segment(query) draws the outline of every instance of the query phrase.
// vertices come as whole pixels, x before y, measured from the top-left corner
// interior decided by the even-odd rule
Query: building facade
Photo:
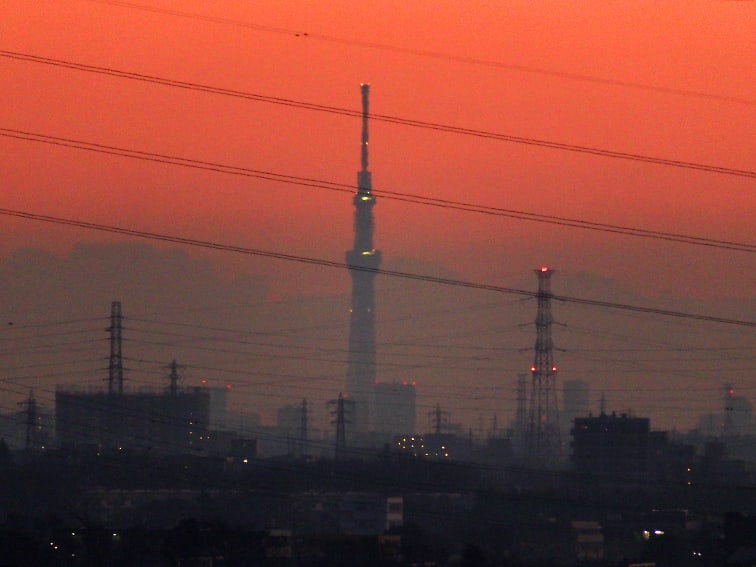
[[[374,391],[374,427],[375,431],[393,436],[402,435],[410,435],[415,432],[416,410],[416,388],[414,384],[405,382],[394,382],[392,383],[376,383]]]
[[[172,393],[133,393],[81,392],[58,389],[56,393],[56,431],[58,444],[67,448],[83,445],[95,445],[102,448],[142,450],[157,453],[177,453],[190,452],[204,446],[210,421],[210,395],[206,389],[195,388]]]
[[[651,447],[650,422],[648,418],[631,417],[626,415],[601,415],[594,417],[575,418],[572,433],[572,464],[577,472],[616,477],[635,478],[646,478],[651,472]]]

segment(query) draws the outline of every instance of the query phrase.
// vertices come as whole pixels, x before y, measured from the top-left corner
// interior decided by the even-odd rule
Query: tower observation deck
[[[372,182],[371,173],[368,168],[368,107],[369,85],[361,84],[362,108],[361,168],[357,175],[357,191],[353,198],[355,208],[353,248],[346,252],[346,261],[352,281],[348,365],[346,381],[346,391],[348,396],[355,404],[353,421],[356,431],[368,431],[371,427],[372,412],[375,378],[375,303],[374,280],[381,261],[381,253],[373,247],[373,236],[374,226],[372,210],[375,204],[375,198],[372,193]]]

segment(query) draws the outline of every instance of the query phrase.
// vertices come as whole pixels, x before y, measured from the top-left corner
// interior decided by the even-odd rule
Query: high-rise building
[[[374,414],[374,431],[394,435],[410,435],[415,433],[416,407],[415,403],[416,397],[416,388],[413,383],[401,382],[395,382],[391,383],[375,383]]]
[[[227,411],[227,401],[232,388],[231,384],[226,384],[223,386],[217,386],[209,385],[208,381],[203,379],[201,390],[208,392],[210,403],[210,427],[214,429],[224,429],[230,426]]]
[[[194,451],[204,446],[210,417],[210,396],[201,387],[179,391],[174,394],[167,392],[137,393],[127,392],[120,394],[95,391],[91,392],[66,389],[56,389],[56,432],[59,445],[64,446],[90,445],[113,449],[118,448],[148,450],[153,453],[177,453]]]
[[[737,395],[733,384],[723,384],[723,417],[722,434],[728,436],[750,434],[753,428],[753,407],[749,400],[745,397]]]
[[[308,439],[308,408],[307,401],[303,399],[301,404],[293,404],[280,407],[277,412],[277,427],[279,435],[284,436],[287,442],[289,454],[296,456],[302,456],[305,452]]]
[[[301,426],[302,416],[302,406],[298,404],[292,404],[280,407],[278,407],[277,414],[276,427],[287,435],[292,436],[298,435]]]
[[[569,431],[575,418],[580,417],[587,417],[590,411],[589,404],[589,387],[588,383],[582,380],[563,381],[562,398],[562,409],[561,416],[563,423],[563,430]]]
[[[579,417],[575,419],[572,431],[573,440],[572,460],[574,468],[578,472],[598,475],[621,476],[625,478],[645,478],[651,473],[650,466],[651,451],[653,440],[650,430],[650,420],[646,418],[602,414],[595,417]]]
[[[371,173],[368,169],[368,105],[369,85],[361,84],[362,108],[361,170],[357,174],[357,191],[353,199],[355,208],[353,248],[346,253],[346,261],[352,281],[348,365],[346,381],[346,394],[354,405],[353,425],[356,432],[370,431],[371,426],[373,399],[373,388],[375,381],[375,303],[374,280],[381,261],[381,253],[373,247],[373,209],[375,198],[372,193],[372,184]]]

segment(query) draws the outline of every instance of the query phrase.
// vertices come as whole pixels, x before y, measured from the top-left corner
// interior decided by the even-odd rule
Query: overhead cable
[[[225,17],[212,16],[140,4],[118,0],[88,0],[98,3],[197,20],[279,34],[305,40],[314,40],[392,52],[439,60],[448,60],[454,62],[542,75],[571,80],[671,94],[681,96],[701,98],[752,105],[754,101],[737,97],[713,93],[661,86],[607,78],[492,60],[432,51],[425,49],[416,49],[359,39],[353,39],[305,31],[259,24]]]
[[[657,231],[570,218],[495,207],[387,190],[374,189],[371,193],[386,199],[488,215],[611,233],[746,252],[756,252],[756,245],[746,243],[713,239],[695,236]],[[111,155],[240,176],[257,178],[269,181],[346,193],[354,192],[353,186],[325,180],[295,176],[267,171],[182,157],[130,149],[32,132],[0,127],[0,136],[38,142]]]
[[[743,177],[756,178],[756,171],[744,170],[719,166],[610,150],[525,137],[417,120],[382,114],[370,114],[371,120],[501,141],[620,159]],[[104,67],[84,64],[0,49],[0,56],[83,71],[160,84],[180,88],[263,102],[354,117],[362,117],[362,112],[354,110],[279,97],[263,95],[173,79]]]
[[[215,250],[258,256],[326,267],[376,273],[382,275],[444,285],[532,297],[538,297],[538,292],[442,277],[393,270],[368,268],[335,261],[286,253],[219,243],[215,242],[95,223],[73,219],[44,215],[23,211],[0,208],[0,215],[8,216],[76,227],[86,229]],[[749,327],[756,327],[756,322],[642,306],[591,299],[557,295],[552,295],[553,300],[568,303],[687,319]]]

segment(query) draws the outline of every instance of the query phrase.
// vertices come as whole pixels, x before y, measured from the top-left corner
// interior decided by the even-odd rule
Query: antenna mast
[[[362,128],[361,151],[361,164],[362,172],[368,172],[368,146],[369,140],[368,127],[369,105],[369,84],[365,84],[361,84],[362,104]],[[371,187],[367,187],[367,192],[370,192]]]

